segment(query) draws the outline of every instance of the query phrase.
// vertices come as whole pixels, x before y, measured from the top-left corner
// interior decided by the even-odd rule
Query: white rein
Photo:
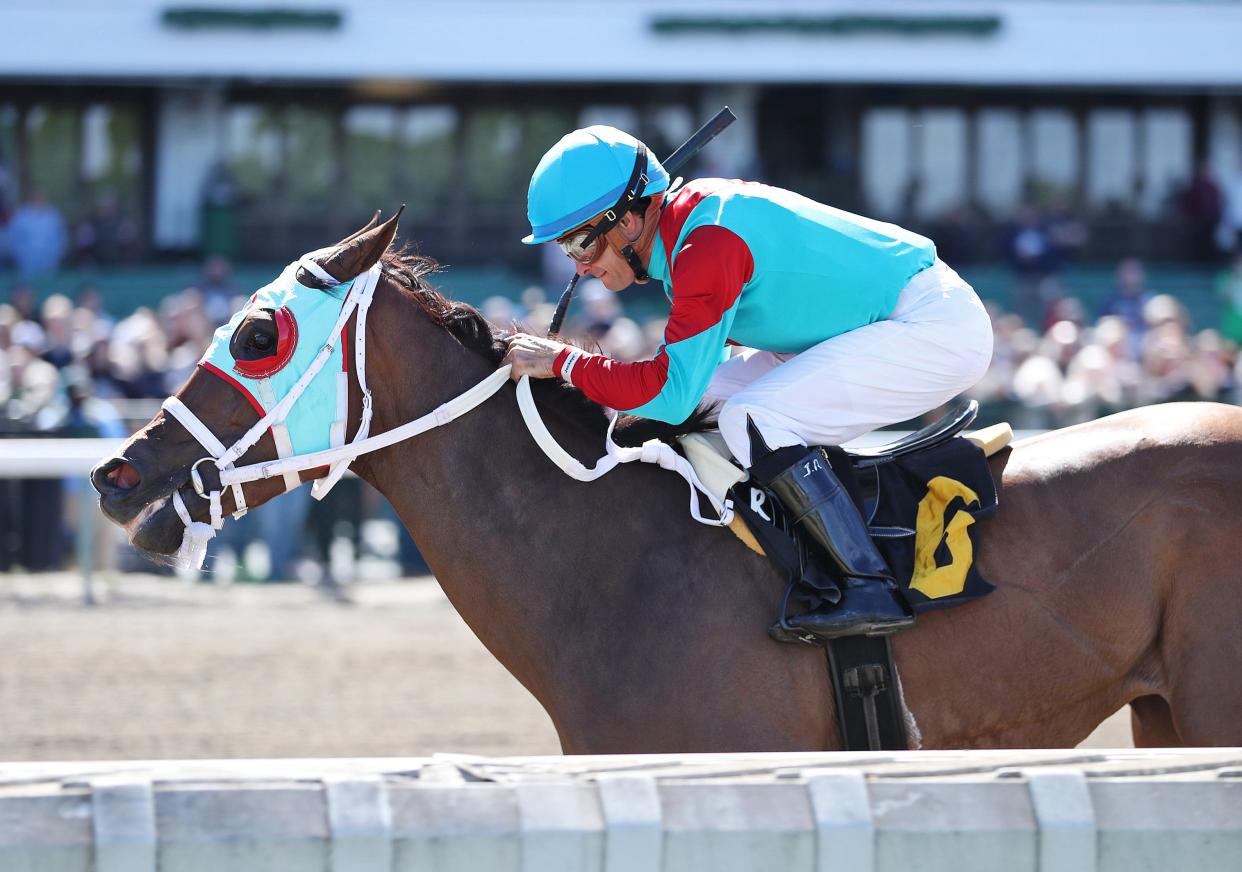
[[[191,466],[191,482],[196,492],[209,502],[210,523],[194,522],[177,489],[172,496],[174,507],[186,528],[177,558],[196,569],[202,566],[208,542],[224,524],[220,501],[222,488],[231,488],[235,496],[235,518],[247,512],[242,484],[278,476],[285,477],[286,489],[296,485],[298,472],[329,465],[329,476],[316,482],[315,496],[321,500],[356,458],[444,425],[473,410],[497,392],[509,380],[511,367],[503,366],[466,391],[419,418],[375,436],[368,436],[372,412],[371,395],[365,381],[365,321],[379,278],[381,267],[379,263],[357,278],[344,301],[338,321],[311,364],[286,395],[228,449],[203,422],[175,396],[164,401],[163,408],[178,419],[210,454]],[[352,442],[308,454],[294,454],[236,468],[233,464],[271,428],[281,426],[299,397],[329,359],[345,325],[356,309],[358,316],[355,331],[355,369],[363,395],[362,421]],[[522,376],[517,388],[518,407],[535,442],[562,471],[581,482],[594,481],[622,463],[637,461],[655,464],[680,474],[690,485],[690,511],[696,522],[723,527],[731,522],[734,512],[728,500],[721,503],[700,481],[688,461],[666,444],[653,439],[638,448],[618,447],[611,437],[618,416],[609,409],[610,422],[605,438],[606,453],[590,470],[559,446],[542,420],[531,393],[528,376]],[[220,489],[209,489],[198,470],[199,465],[210,460],[218,470]],[[298,263],[328,285],[340,283],[307,256]],[[702,516],[697,495],[702,493],[717,515],[716,519]]]

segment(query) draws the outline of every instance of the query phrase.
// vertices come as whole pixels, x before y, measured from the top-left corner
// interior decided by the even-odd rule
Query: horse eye
[[[269,352],[275,347],[275,340],[270,334],[262,330],[256,330],[252,332],[247,341],[247,345],[257,351]]]

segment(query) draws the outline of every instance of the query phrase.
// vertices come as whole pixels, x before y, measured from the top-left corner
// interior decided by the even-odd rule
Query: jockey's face
[[[638,239],[642,232],[644,221],[643,217],[634,212],[626,214],[609,235],[611,239],[607,241],[601,239],[601,250],[597,258],[591,263],[574,262],[578,274],[599,279],[609,291],[618,292],[630,286],[636,279],[633,271],[611,242],[621,245]]]

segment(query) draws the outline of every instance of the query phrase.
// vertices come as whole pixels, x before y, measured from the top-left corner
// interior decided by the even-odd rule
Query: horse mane
[[[438,326],[444,329],[463,346],[498,367],[506,354],[511,333],[498,330],[472,305],[447,299],[426,278],[440,270],[440,265],[432,258],[419,254],[406,245],[386,252],[381,259],[384,273]],[[602,437],[607,429],[608,421],[604,408],[575,388],[551,379],[533,379],[531,392],[540,405]],[[623,414],[614,431],[614,440],[620,445],[639,445],[652,438],[671,443],[678,435],[710,429],[715,426],[715,408],[703,404],[684,422],[675,425]]]

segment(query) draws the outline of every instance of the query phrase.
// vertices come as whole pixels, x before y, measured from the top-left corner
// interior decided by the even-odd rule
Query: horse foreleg
[[[1177,733],[1169,704],[1163,697],[1152,695],[1136,698],[1130,703],[1132,735],[1135,747],[1182,747],[1186,744]]]

